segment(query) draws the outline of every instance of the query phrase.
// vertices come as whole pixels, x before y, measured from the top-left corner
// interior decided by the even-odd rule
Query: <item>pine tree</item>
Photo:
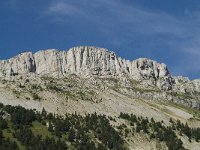
[[[75,140],[75,131],[72,127],[69,131],[68,139],[71,143],[72,142]]]
[[[53,126],[50,120],[49,123],[48,131],[53,132]]]

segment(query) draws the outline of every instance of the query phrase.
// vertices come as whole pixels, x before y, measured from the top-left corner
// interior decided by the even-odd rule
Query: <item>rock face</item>
[[[114,78],[119,79],[124,81],[131,80],[136,81],[140,83],[140,88],[151,88],[167,91],[163,94],[148,93],[148,94],[144,96],[140,95],[136,97],[141,97],[156,99],[164,99],[173,100],[181,103],[187,101],[187,105],[200,109],[200,105],[199,101],[200,97],[200,80],[191,81],[187,78],[183,77],[172,77],[169,72],[166,65],[146,58],[140,58],[136,60],[132,61],[127,60],[117,57],[115,53],[106,49],[102,48],[84,46],[72,48],[67,51],[59,51],[54,49],[44,50],[39,51],[34,54],[30,52],[26,52],[18,55],[10,59],[0,61],[0,78],[10,80],[25,79],[31,77],[52,76],[50,77],[61,78],[66,77],[72,74],[76,74],[78,76],[82,78],[100,77],[101,78]],[[171,96],[166,92],[171,93]]]
[[[117,57],[115,53],[106,49],[102,48],[83,46],[71,48],[67,51],[59,51],[54,49],[44,50],[39,51],[34,54],[30,52],[26,52],[18,55],[10,59],[0,61],[0,77],[10,80],[32,76],[50,76],[58,78],[64,77],[73,74],[86,78],[91,76],[106,77],[106,78],[111,77],[118,78],[131,79],[143,82],[146,86],[150,85],[157,86],[159,89],[170,90],[174,89],[175,91],[186,92],[200,92],[200,80],[191,81],[187,78],[181,77],[171,77],[166,65],[146,58],[140,58],[136,60],[132,61],[127,60]]]
[[[127,76],[133,79],[137,80],[152,79],[156,80],[160,78],[166,78],[170,77],[169,72],[165,64],[161,64],[149,59],[143,58],[138,59],[134,61],[130,61],[117,57],[115,53],[102,48],[90,47],[76,47],[66,51],[60,51],[52,49],[50,50],[43,50],[33,54],[30,52],[23,53],[13,58],[6,60],[0,61],[0,76],[3,77],[10,78],[14,76],[23,75],[33,74],[38,75],[49,75],[55,77],[61,77],[66,76],[70,74],[76,74],[85,77],[93,75],[100,76],[109,77],[107,76],[114,77]]]
[[[36,70],[35,62],[33,54],[30,52],[26,52],[28,53],[23,53],[19,55],[8,60],[6,60],[0,61],[0,77],[4,77],[9,80],[13,79],[14,77],[23,76],[28,76],[30,74],[35,72]]]

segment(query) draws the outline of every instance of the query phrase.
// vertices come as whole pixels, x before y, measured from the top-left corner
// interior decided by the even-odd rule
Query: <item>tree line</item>
[[[0,131],[7,129],[12,129],[12,136],[22,145],[28,150],[66,150],[70,147],[74,148],[78,150],[105,150],[110,149],[117,150],[121,150],[125,149],[123,139],[120,135],[111,125],[109,119],[105,115],[89,114],[85,115],[84,117],[75,113],[76,114],[66,114],[64,117],[50,113],[47,113],[44,108],[41,112],[34,110],[30,109],[26,109],[20,106],[16,106],[6,105],[0,104]],[[33,130],[31,130],[34,121],[38,121],[42,125],[46,127],[52,136],[42,137],[42,135],[35,135]],[[6,139],[2,133],[1,135],[0,142],[2,146],[8,145],[11,146],[11,149],[19,149],[18,145],[9,138]],[[11,126],[7,126],[10,121]],[[6,116],[6,120],[2,118]],[[0,147],[0,149],[6,149]]]

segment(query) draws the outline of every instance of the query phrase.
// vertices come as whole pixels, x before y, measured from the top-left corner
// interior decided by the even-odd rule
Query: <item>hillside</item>
[[[119,126],[123,126],[121,132],[127,132],[127,138],[124,133],[121,139],[125,140],[124,145],[124,149],[166,149],[166,143],[158,138],[150,138],[150,134],[155,129],[151,129],[152,124],[146,123],[149,132],[147,134],[143,128],[136,132],[137,122],[135,122],[135,128],[132,134],[127,130],[132,130],[130,123],[130,117],[124,117],[119,114],[123,113],[149,119],[153,118],[157,122],[162,122],[162,128],[167,127],[172,127],[171,119],[175,124],[178,119],[185,125],[185,122],[191,128],[196,128],[200,127],[200,80],[195,80],[191,81],[187,78],[183,77],[173,77],[165,64],[159,63],[150,59],[142,58],[132,61],[127,60],[117,57],[115,53],[102,48],[90,47],[77,47],[73,48],[68,51],[48,50],[43,50],[36,53],[26,52],[9,59],[0,61],[0,102],[6,105],[10,105],[15,106],[20,105],[28,109],[35,109],[40,111],[44,108],[48,113],[55,113],[64,116],[66,114],[77,114],[81,116],[86,116],[89,114],[105,115],[116,120],[109,119],[113,129],[119,131]],[[177,138],[182,140],[184,148],[196,150],[200,148],[200,143],[193,137],[189,139],[187,135],[178,126],[174,131]]]

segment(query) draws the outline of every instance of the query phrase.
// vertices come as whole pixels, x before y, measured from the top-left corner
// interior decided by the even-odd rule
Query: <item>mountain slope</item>
[[[123,81],[124,86],[130,86],[131,82],[135,82],[140,83],[135,87],[143,89],[150,89],[150,94],[153,91],[161,91],[162,94],[154,93],[150,96],[147,97],[150,99],[164,99],[173,100],[177,102],[196,109],[200,110],[200,104],[198,99],[200,98],[200,80],[191,81],[187,78],[183,77],[172,77],[169,72],[166,65],[155,61],[144,58],[140,58],[136,60],[132,61],[127,60],[117,57],[115,53],[107,50],[108,49],[100,48],[83,46],[79,47],[72,48],[68,51],[48,50],[43,50],[33,54],[30,52],[26,52],[18,55],[8,60],[4,60],[0,61],[0,78],[13,81],[20,80],[25,80],[29,78],[35,78],[45,76],[58,78],[62,78],[67,77],[72,74],[74,74],[82,78],[87,78],[87,79],[95,77],[102,78],[114,78],[118,80]],[[167,94],[163,94],[164,90]],[[145,96],[138,96],[142,98]]]
[[[166,65],[144,58],[140,58],[134,61],[130,61],[117,57],[114,53],[102,48],[88,47],[77,47],[66,51],[50,50],[40,51],[34,54],[27,52],[20,54],[8,60],[4,60],[0,61],[0,102],[11,105],[20,105],[29,108],[40,110],[44,107],[47,111],[63,115],[67,113],[77,113],[82,115],[95,113],[102,114],[116,118],[118,124],[126,123],[116,117],[122,112],[150,118],[153,118],[157,121],[164,121],[164,125],[169,125],[170,118],[186,123],[191,127],[200,127],[200,84],[199,80],[190,81],[188,78],[171,76],[169,71]],[[157,142],[153,141],[146,147],[142,147],[142,140],[148,143],[149,138],[139,133],[136,137],[132,137],[131,141],[125,140],[128,144],[129,149],[156,149]],[[189,149],[198,149],[200,146],[198,142],[192,141],[192,143],[188,142],[187,138],[183,137],[184,146]],[[135,143],[139,139],[138,144]]]

